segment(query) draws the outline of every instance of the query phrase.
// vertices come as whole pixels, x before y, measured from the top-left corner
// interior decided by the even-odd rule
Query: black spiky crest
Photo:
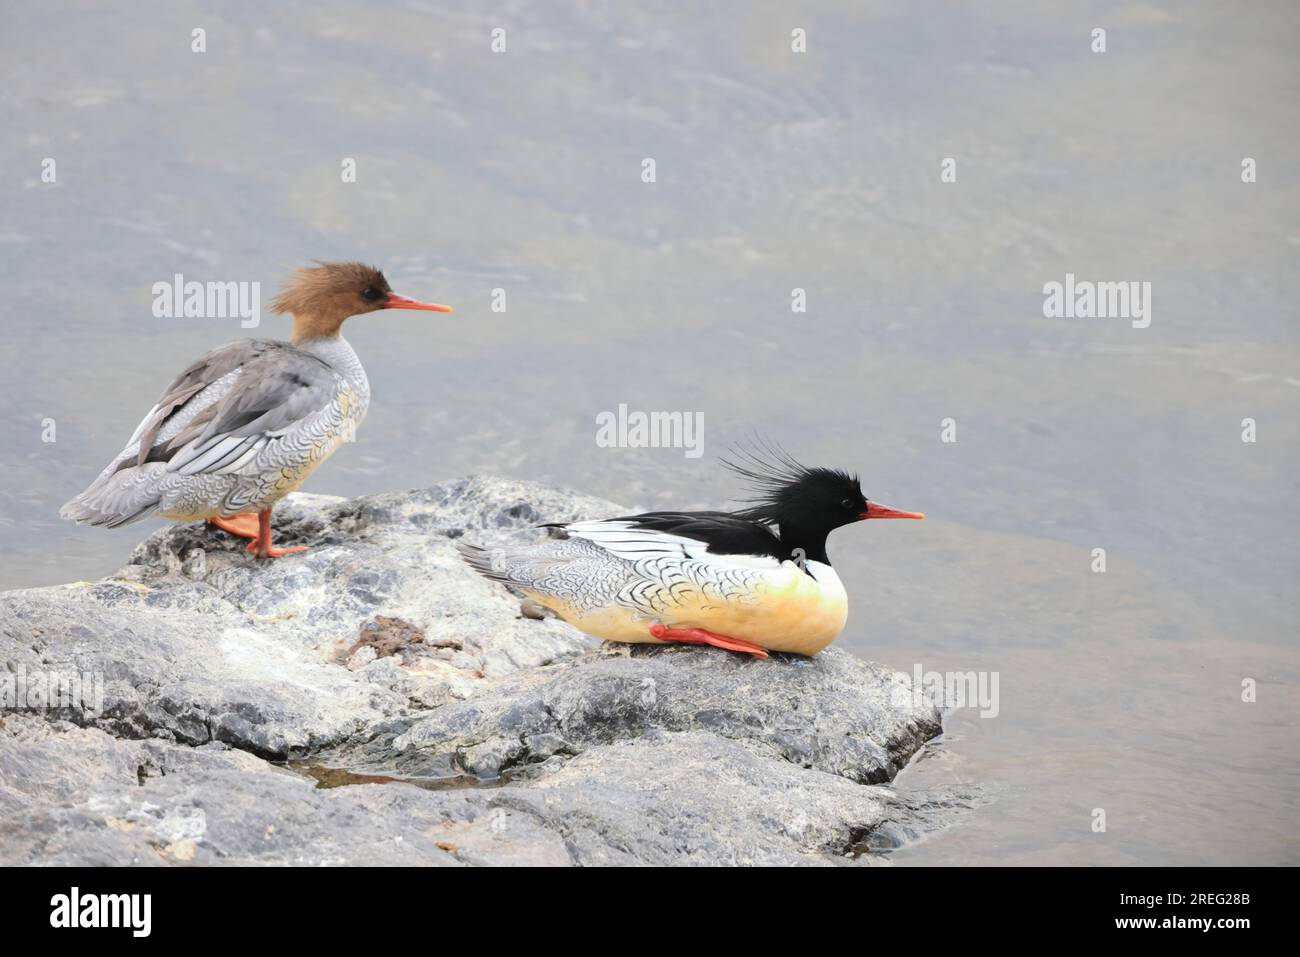
[[[721,464],[747,481],[753,495],[736,500],[748,506],[734,513],[749,520],[766,524],[803,526],[829,511],[829,506],[851,497],[855,503],[864,499],[858,476],[839,469],[805,466],[784,449],[773,442],[755,439],[751,446],[732,447],[731,458],[721,458]],[[843,522],[828,520],[831,528]],[[829,513],[847,518],[843,511]]]

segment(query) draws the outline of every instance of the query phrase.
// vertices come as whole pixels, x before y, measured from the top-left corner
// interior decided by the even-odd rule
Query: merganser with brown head
[[[711,645],[764,658],[769,650],[813,655],[838,638],[847,621],[847,595],[826,554],[826,539],[834,529],[865,519],[923,519],[923,513],[897,510],[867,499],[857,477],[836,469],[805,467],[777,448],[765,448],[766,456],[741,452],[742,461],[724,463],[754,484],[757,496],[739,511],[652,512],[603,520],[542,526],[558,530],[563,538],[520,549],[489,550],[463,543],[457,546],[468,563],[486,577],[518,589],[582,631],[609,641],[640,643],[680,642]]]
[[[452,312],[448,306],[422,302],[395,294],[379,269],[356,262],[323,262],[298,271],[273,302],[273,309],[293,316],[292,342],[249,338],[215,349],[192,364],[173,380],[118,454],[87,489],[61,508],[61,516],[84,524],[117,527],[157,514],[178,521],[206,520],[234,534],[252,539],[246,550],[260,558],[277,557],[302,548],[275,548],[271,542],[272,505],[299,485],[353,433],[366,414],[371,392],[360,360],[339,331],[347,318],[388,308]]]

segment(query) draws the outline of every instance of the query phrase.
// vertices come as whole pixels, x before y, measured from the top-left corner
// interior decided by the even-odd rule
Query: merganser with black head
[[[273,309],[293,316],[292,342],[249,338],[215,349],[193,363],[171,382],[121,451],[87,489],[61,508],[61,516],[81,523],[115,528],[157,514],[178,521],[206,520],[234,534],[252,539],[246,550],[258,558],[274,558],[302,548],[276,548],[271,541],[271,511],[276,502],[298,486],[354,432],[368,411],[370,385],[357,355],[339,331],[347,318],[388,308],[452,312],[449,306],[422,302],[395,294],[380,269],[357,262],[321,262],[298,271],[273,302]]]
[[[558,530],[561,538],[525,549],[492,551],[468,544],[458,546],[468,563],[486,577],[512,586],[588,634],[616,642],[705,644],[766,658],[769,651],[814,655],[839,637],[847,620],[847,595],[826,554],[826,539],[836,528],[865,519],[923,519],[923,513],[897,510],[867,499],[856,476],[834,469],[805,467],[778,449],[764,449],[765,455],[740,452],[741,461],[723,463],[752,483],[757,494],[741,511],[657,511],[602,520],[540,526]]]

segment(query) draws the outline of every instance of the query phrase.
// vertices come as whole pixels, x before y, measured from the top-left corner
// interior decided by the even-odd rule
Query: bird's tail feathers
[[[147,465],[143,467],[132,467],[103,474],[84,491],[60,508],[60,517],[82,524],[113,528],[129,524],[146,518],[158,511],[161,504],[161,495],[156,487],[155,474],[160,467]]]

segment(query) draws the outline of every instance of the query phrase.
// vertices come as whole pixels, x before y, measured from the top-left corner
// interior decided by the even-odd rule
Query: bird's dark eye
[[[850,499],[845,499],[840,503],[842,507],[848,509],[852,509],[856,508],[855,503]]]
[[[368,302],[373,302],[378,301],[381,297],[381,292],[374,287],[368,287],[361,293],[361,297]]]

